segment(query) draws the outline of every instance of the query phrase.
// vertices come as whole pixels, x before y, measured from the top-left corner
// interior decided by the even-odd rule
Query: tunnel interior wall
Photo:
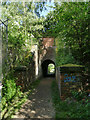
[[[55,73],[51,74],[48,74],[48,65],[50,64],[54,64],[55,66],[55,64],[52,60],[46,59],[48,60],[43,61],[42,65],[41,63],[42,69],[42,73],[43,77],[55,77]]]

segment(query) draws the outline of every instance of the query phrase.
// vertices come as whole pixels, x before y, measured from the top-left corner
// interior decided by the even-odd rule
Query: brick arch
[[[39,50],[38,54],[39,52],[39,55],[38,59],[39,57],[38,62],[39,63],[38,67],[39,65],[38,70],[38,75],[40,76],[44,75],[42,76],[45,76],[47,72],[46,68],[47,70],[47,64],[48,63],[44,62],[49,60],[53,62],[50,63],[54,63],[52,64],[56,65],[55,60],[55,53],[56,55],[55,48],[56,50],[55,42],[54,38],[46,37],[48,38],[41,38],[40,40],[40,44],[38,52]],[[43,63],[45,63],[46,66],[45,67]],[[44,72],[43,71],[45,71],[45,75]]]

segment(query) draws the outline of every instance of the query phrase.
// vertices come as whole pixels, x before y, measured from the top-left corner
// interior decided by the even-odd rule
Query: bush
[[[16,86],[16,82],[14,81],[18,80],[13,76],[13,73],[9,73],[6,77],[4,77],[2,84],[3,84],[2,91],[2,97],[5,97],[7,102],[10,102],[18,93],[19,91],[21,94],[20,87],[21,86]],[[18,91],[18,92],[17,93],[17,91]]]
[[[66,52],[62,54],[61,55],[62,51],[61,49],[58,49],[56,56],[56,62],[57,66],[58,66],[66,64],[77,64],[77,63],[74,58],[72,54],[67,52]],[[64,49],[63,50],[64,52]],[[68,51],[68,50],[67,49],[67,51]]]
[[[25,101],[25,97],[21,91],[20,90],[20,86],[16,86],[16,81],[17,79],[13,76],[13,72],[10,73],[6,76],[3,78],[2,85],[3,83],[2,92],[2,98],[1,102],[2,106],[1,107],[2,111],[1,118],[4,119],[8,118],[6,119],[10,118],[15,111],[15,108],[19,108],[21,104],[19,106],[19,103],[23,103]],[[13,108],[12,109],[12,110],[9,109]]]

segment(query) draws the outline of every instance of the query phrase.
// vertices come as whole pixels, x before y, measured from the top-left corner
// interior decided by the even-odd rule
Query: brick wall
[[[17,79],[16,84],[21,86],[21,90],[23,91],[27,91],[30,87],[30,85],[34,80],[35,82],[35,65],[34,61],[30,63],[27,67],[25,66],[16,67],[15,70],[15,77],[17,77]]]
[[[71,91],[75,90],[79,91],[83,89],[82,81],[83,81],[82,75],[84,74],[82,72],[83,68],[81,67],[82,68],[78,67],[61,67],[60,68],[58,71],[57,69],[56,79],[58,83],[60,95],[61,99],[64,99],[71,96]],[[58,69],[60,67],[57,68]]]
[[[54,38],[42,38],[43,42],[43,46],[47,47],[51,47],[54,46]]]

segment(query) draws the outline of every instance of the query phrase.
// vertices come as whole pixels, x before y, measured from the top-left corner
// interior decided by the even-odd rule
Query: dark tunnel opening
[[[48,60],[43,61],[42,65],[42,69],[43,77],[55,77],[55,63],[51,60],[48,59]],[[50,67],[52,67],[51,69],[50,71]]]

